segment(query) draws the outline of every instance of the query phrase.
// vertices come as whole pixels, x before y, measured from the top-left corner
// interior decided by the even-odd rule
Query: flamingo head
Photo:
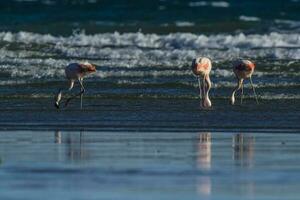
[[[254,70],[256,66],[255,65],[254,63],[250,61],[248,65],[248,67],[252,70]]]
[[[86,62],[83,64],[84,68],[84,72],[88,73],[92,73],[96,72],[96,65]]]
[[[192,68],[193,73],[197,76],[203,76],[208,73],[209,73],[210,69],[209,68],[209,64],[206,62],[202,62],[202,58],[196,58],[198,59],[193,59],[191,68]]]

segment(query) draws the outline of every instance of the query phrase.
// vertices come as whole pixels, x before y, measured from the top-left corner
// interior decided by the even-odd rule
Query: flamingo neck
[[[203,92],[204,90],[204,95],[202,105],[203,103],[203,107],[208,108],[206,107],[211,107],[212,105],[212,104],[209,97],[209,93],[211,86],[211,82],[209,76],[207,76],[209,75],[205,76],[205,78],[204,78],[206,83]]]
[[[243,79],[238,79],[238,84],[234,90],[233,90],[230,100],[231,105],[234,105],[235,103],[235,95],[236,91],[237,91],[241,88],[243,83]]]
[[[231,105],[234,105],[235,103],[235,90],[232,94],[230,101]]]

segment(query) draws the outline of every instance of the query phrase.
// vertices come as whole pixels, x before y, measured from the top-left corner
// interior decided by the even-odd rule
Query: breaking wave
[[[38,33],[22,32],[15,33],[9,32],[0,32],[0,42],[33,44],[38,44],[40,45],[45,44],[58,46],[61,45],[67,45],[73,47],[83,46],[98,47],[128,47],[130,46],[144,48],[182,49],[191,49],[214,48],[220,49],[235,48],[243,48],[241,49],[254,48],[300,47],[300,35],[291,33],[280,33],[274,32],[267,34],[253,34],[247,35],[243,33],[232,35],[233,34],[201,35],[189,33],[174,33],[166,35],[136,33],[126,33],[122,34],[117,32],[113,33],[107,33],[91,35],[87,35],[83,33],[74,34],[68,37],[56,36],[48,34],[43,35]],[[190,22],[182,22],[185,24]]]
[[[34,95],[39,96],[39,88],[44,88],[46,83],[55,82],[54,86],[44,89],[42,95],[50,96],[64,80],[64,68],[68,63],[88,60],[98,66],[97,73],[91,75],[87,82],[104,86],[105,92],[109,91],[107,95],[129,93],[140,96],[135,90],[140,88],[146,96],[173,96],[194,98],[197,85],[190,69],[191,60],[198,56],[209,56],[213,61],[213,69],[211,73],[211,78],[213,82],[213,89],[220,91],[227,90],[226,94],[220,94],[225,96],[234,87],[236,83],[232,69],[232,61],[239,57],[251,59],[256,63],[256,70],[254,74],[254,80],[257,87],[263,89],[262,98],[277,98],[275,88],[280,88],[279,94],[283,93],[285,98],[294,98],[299,88],[300,46],[300,34],[287,33],[251,34],[215,34],[209,35],[185,33],[170,34],[166,35],[137,33],[110,33],[90,35],[79,33],[67,37],[25,32],[14,33],[10,32],[0,32],[0,89],[6,86],[18,86],[33,85]],[[98,86],[94,85],[91,89],[92,93],[97,96]],[[4,94],[13,94],[2,89]],[[212,90],[212,95],[219,96],[215,94]]]

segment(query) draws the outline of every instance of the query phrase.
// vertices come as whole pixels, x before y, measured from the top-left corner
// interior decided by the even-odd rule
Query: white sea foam
[[[274,83],[262,82],[262,80],[261,79],[258,83],[256,78],[255,81],[256,83],[254,84],[256,88],[278,88],[283,87],[281,88],[292,87],[300,87],[300,83],[291,82],[281,81],[283,82]],[[227,81],[219,81],[215,80],[215,82],[213,82],[212,88],[233,88],[237,85],[236,81],[232,75],[231,80],[228,79]],[[248,88],[251,89],[251,84],[250,86],[249,82],[245,82],[244,87],[244,88]],[[193,86],[197,87],[197,83]],[[263,92],[262,90],[261,92]]]
[[[266,93],[262,94],[264,95],[260,95],[261,100],[262,99],[271,100],[285,100],[300,99],[300,95],[291,94],[287,94],[281,93],[282,94]]]
[[[211,1],[213,2],[205,1],[198,1],[196,2],[190,2],[189,5],[191,7],[209,6],[216,7],[221,7],[226,8],[230,6],[230,4],[228,2],[224,1]]]
[[[177,25],[175,26],[181,27],[185,27],[194,26],[195,24],[191,22],[185,21],[178,21],[174,23]]]
[[[300,21],[288,20],[281,19],[277,19],[273,21],[277,24],[279,24],[288,25],[289,27],[294,29],[299,28],[300,28]]]
[[[214,1],[210,3],[212,4],[211,5],[214,7],[222,7],[226,8],[230,6],[231,5],[227,2],[223,1]]]
[[[239,20],[244,21],[252,21],[253,22],[262,20],[260,18],[252,16],[245,16],[243,15],[239,17]]]
[[[64,67],[71,62],[82,62],[88,60],[107,70],[99,70],[94,76],[105,78],[116,77],[138,77],[149,76],[153,77],[174,76],[187,76],[191,75],[190,66],[192,59],[198,56],[207,56],[211,58],[218,67],[213,66],[212,76],[224,78],[233,77],[231,61],[238,57],[245,57],[253,59],[260,58],[292,60],[286,63],[285,66],[294,65],[290,67],[278,68],[279,64],[271,66],[272,70],[266,72],[258,67],[254,75],[259,78],[269,76],[285,77],[288,76],[299,77],[300,75],[297,71],[293,71],[298,64],[296,59],[300,59],[300,35],[291,33],[289,34],[285,33],[253,34],[247,35],[242,33],[238,34],[233,34],[199,35],[188,33],[180,33],[164,35],[136,33],[111,33],[88,35],[81,33],[66,37],[39,34],[26,32],[13,33],[9,32],[0,32],[0,42],[5,44],[0,50],[0,68],[1,72],[6,74],[10,77],[19,78],[49,79],[63,77],[64,73]],[[285,73],[282,73],[281,69],[285,69]]]
[[[0,32],[0,42],[2,41],[11,43],[14,42],[29,44],[46,44],[76,46],[96,46],[100,47],[107,46],[134,46],[152,48],[175,48],[180,49],[185,48],[200,49],[205,47],[210,48],[246,48],[283,47],[300,47],[300,36],[296,33],[278,33],[274,32],[267,34],[259,35],[261,34],[251,34],[247,35],[242,33],[233,35],[229,34],[205,35],[199,35],[188,33],[174,33],[166,35],[135,33],[127,33],[121,34],[117,32],[91,35],[87,35],[83,33],[74,35],[67,37],[58,37],[47,34],[44,35],[40,34],[25,32],[14,33],[8,32]]]
[[[28,81],[24,80],[0,80],[0,86],[13,85],[20,85],[28,83]]]
[[[215,69],[212,71],[212,75],[214,75],[216,77],[229,77],[233,76],[233,74],[232,70],[219,69]]]

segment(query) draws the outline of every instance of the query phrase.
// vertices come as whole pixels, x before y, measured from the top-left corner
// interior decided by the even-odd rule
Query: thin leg
[[[85,90],[84,86],[83,85],[83,79],[80,79],[79,82],[81,86],[80,97],[80,107],[82,110],[83,106],[83,94]]]
[[[205,108],[205,104],[206,94],[206,90],[208,86],[207,87],[206,81],[204,76],[202,86],[202,107]]]
[[[211,81],[209,76],[208,74],[205,78],[206,88],[205,87],[207,94],[211,88]]]
[[[202,101],[202,94],[201,83],[200,76],[198,76],[197,79],[198,79],[199,93],[200,101]]]
[[[74,95],[67,99],[65,103],[65,107],[67,107],[67,106],[70,101],[78,96],[84,95],[82,94],[86,91],[85,90],[82,83],[82,79],[78,79],[79,83],[81,87],[80,92],[79,93]]]
[[[83,93],[81,93],[80,96],[80,109],[82,109],[83,105]]]
[[[244,83],[242,83],[241,86],[241,98],[240,102],[241,100],[241,106],[243,102],[244,92],[244,88],[243,90],[244,86]]]
[[[62,97],[62,91],[60,88],[56,96],[55,97],[55,101],[54,105],[58,110],[59,108],[59,104]]]
[[[59,104],[62,98],[62,94],[64,90],[65,90],[67,89],[62,89],[63,88],[59,89],[59,90],[56,96],[55,97],[55,104],[54,104],[57,109],[59,109],[60,104],[59,106]],[[69,81],[69,86],[68,90],[70,91],[73,87],[74,85],[74,81],[72,80]]]
[[[252,81],[252,77],[250,77],[250,81],[254,95],[255,95],[256,103],[259,104],[258,102],[258,98],[256,93],[255,88]]]

